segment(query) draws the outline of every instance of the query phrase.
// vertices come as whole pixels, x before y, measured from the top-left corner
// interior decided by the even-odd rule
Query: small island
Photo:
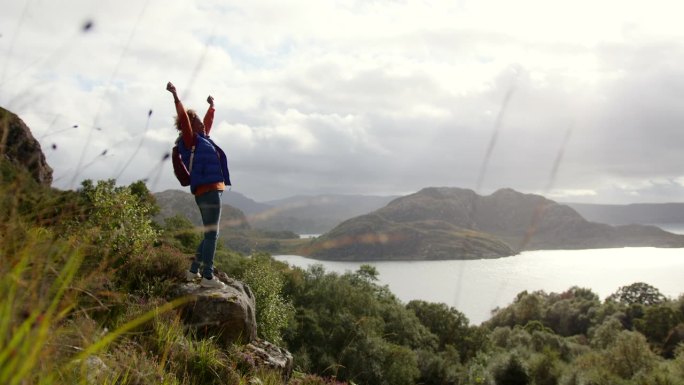
[[[475,259],[507,257],[526,250],[611,248],[616,247],[684,247],[684,235],[672,234],[654,226],[636,225],[613,226],[588,221],[570,207],[534,194],[524,194],[511,189],[501,189],[488,196],[481,196],[468,189],[445,187],[430,187],[413,194],[395,199],[381,209],[347,220],[298,250],[301,255],[319,259],[349,261]]]

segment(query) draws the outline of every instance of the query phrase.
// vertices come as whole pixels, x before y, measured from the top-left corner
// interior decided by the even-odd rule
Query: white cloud
[[[65,2],[10,2],[0,17],[0,104],[23,117],[43,144],[60,188],[73,187],[72,179],[116,177],[144,137],[143,146],[119,180],[124,184],[143,177],[154,181],[154,189],[177,187],[168,163],[160,163],[177,134],[171,125],[175,111],[164,84],[171,79],[179,88],[185,106],[205,110],[207,93],[216,97],[217,109],[213,136],[229,152],[236,190],[262,200],[307,192],[382,193],[413,191],[432,184],[474,188],[491,138],[497,137],[484,177],[483,192],[507,186],[525,191],[544,191],[550,186],[554,195],[596,200],[621,200],[636,192],[639,200],[675,200],[681,177],[684,114],[681,110],[683,45],[679,2],[601,1],[550,2],[538,0],[433,1],[253,1],[155,2],[70,0]],[[496,123],[506,93],[514,91],[498,129]],[[95,24],[88,33],[80,30],[87,19]]]

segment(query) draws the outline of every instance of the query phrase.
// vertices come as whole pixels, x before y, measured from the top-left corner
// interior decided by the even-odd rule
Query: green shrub
[[[645,335],[651,343],[659,345],[663,343],[671,330],[680,322],[680,315],[667,304],[660,305],[648,306],[645,310],[643,318],[635,320],[634,323],[635,329]]]
[[[171,244],[185,253],[194,254],[202,238],[201,234],[191,221],[185,217],[180,215],[176,215],[165,219],[162,229],[166,239],[171,240]]]
[[[117,272],[117,286],[122,290],[138,295],[149,297],[157,296],[162,297],[167,296],[171,289],[180,279],[184,279],[184,274],[190,263],[189,258],[178,250],[167,245],[162,245],[158,247],[149,247],[138,254],[129,257],[125,264]]]
[[[417,361],[420,374],[417,383],[428,385],[436,385],[459,384],[459,380],[463,375],[464,369],[460,363],[460,358],[457,350],[454,346],[447,345],[443,351],[436,352],[425,350],[417,350]]]
[[[562,372],[561,363],[558,353],[550,349],[545,349],[542,353],[533,355],[533,356],[529,363],[529,372],[532,382],[536,385],[557,385]]]
[[[494,380],[497,385],[526,385],[530,383],[530,377],[526,368],[520,359],[520,358],[515,355],[510,355],[503,365],[494,368],[493,373]]]
[[[618,336],[614,344],[605,351],[604,356],[606,364],[610,371],[616,375],[624,379],[630,379],[639,371],[648,372],[656,365],[658,358],[650,349],[645,337],[639,333],[627,331],[623,331]]]
[[[284,280],[280,272],[274,265],[273,259],[268,254],[258,254],[253,256],[247,261],[242,278],[249,286],[254,294],[256,303],[256,318],[259,326],[258,331],[259,335],[265,339],[276,344],[281,343],[283,330],[287,327],[290,320],[294,315],[294,306],[282,296]]]
[[[140,253],[156,241],[158,233],[151,224],[151,214],[155,208],[148,201],[133,193],[130,187],[115,187],[115,180],[99,181],[95,184],[89,180],[82,182],[80,196],[83,201],[87,211],[84,219],[72,224],[72,230],[90,240],[94,246],[93,252],[99,256],[110,257],[115,266],[121,266],[129,257]]]
[[[316,375],[308,374],[295,374],[293,377],[288,383],[288,385],[347,385],[347,383],[338,381],[333,378],[329,378],[321,377]]]

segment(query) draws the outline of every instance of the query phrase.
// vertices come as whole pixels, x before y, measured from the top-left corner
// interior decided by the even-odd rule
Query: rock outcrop
[[[39,142],[33,136],[30,130],[24,122],[15,114],[5,109],[0,107],[0,155],[11,162],[28,170],[33,178],[39,183],[43,185],[50,186],[52,182],[52,169],[47,163]]]
[[[281,373],[283,378],[287,379],[291,376],[294,365],[293,355],[288,351],[262,339],[258,339],[242,347],[243,359],[250,362],[250,364],[256,367],[263,367],[275,370]]]
[[[185,283],[180,285],[174,294],[178,296],[190,296],[195,299],[180,308],[182,321],[192,329],[199,338],[214,338],[224,348],[238,346],[237,351],[241,353],[243,363],[252,369],[264,367],[278,371],[286,379],[291,376],[293,369],[293,357],[290,352],[267,341],[257,338],[256,308],[254,295],[246,284],[231,278],[222,272],[215,272],[215,277],[228,285],[224,288],[214,289],[202,288],[198,283]]]
[[[216,337],[221,346],[228,347],[235,343],[240,344],[247,344],[256,340],[257,334],[257,327],[255,315],[255,298],[248,286],[241,282],[228,277],[224,273],[219,273],[214,277],[226,283],[227,287],[220,289],[209,289],[200,287],[198,283],[187,283],[179,286],[177,294],[181,296],[193,296],[194,300],[184,305],[181,310],[182,318],[185,324],[191,327],[199,337]]]

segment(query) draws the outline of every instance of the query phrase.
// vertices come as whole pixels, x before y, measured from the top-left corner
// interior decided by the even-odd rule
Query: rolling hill
[[[684,236],[669,233],[653,226],[637,225],[613,226],[588,221],[567,205],[562,205],[538,195],[520,193],[511,189],[501,189],[488,196],[481,196],[468,189],[430,187],[410,195],[393,200],[386,206],[371,213],[347,220],[329,232],[314,240],[308,249],[302,251],[315,258],[339,260],[454,259],[493,258],[513,255],[523,250],[546,249],[579,249],[635,246],[684,247]]]

